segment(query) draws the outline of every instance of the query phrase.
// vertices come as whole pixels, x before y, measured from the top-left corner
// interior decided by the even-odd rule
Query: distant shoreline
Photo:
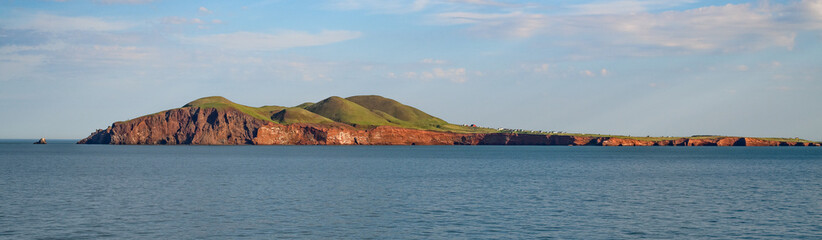
[[[518,129],[495,129],[477,126],[473,124],[453,124],[391,99],[373,95],[344,98],[333,96],[315,103],[305,103],[292,107],[285,107],[273,105],[254,107],[238,104],[219,96],[206,97],[195,100],[180,107],[124,121],[116,122],[105,129],[100,129],[76,143],[87,144],[165,145],[396,145],[561,145],[584,146],[822,146],[820,143],[797,138],[764,138],[698,135],[690,137],[641,137],[593,134],[580,134],[550,131],[529,131]]]

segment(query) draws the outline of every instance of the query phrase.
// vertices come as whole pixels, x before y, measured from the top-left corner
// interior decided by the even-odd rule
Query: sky
[[[722,135],[764,137],[794,137],[822,141],[822,32],[822,0],[751,1],[649,0],[508,1],[498,0],[189,1],[153,0],[0,0],[0,138],[80,139],[113,123],[181,106],[200,97],[219,95],[241,104],[294,106],[304,102],[316,102],[330,96],[379,95],[400,101],[452,123],[535,130],[646,136]]]

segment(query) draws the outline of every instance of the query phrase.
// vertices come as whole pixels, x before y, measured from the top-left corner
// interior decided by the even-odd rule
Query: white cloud
[[[40,13],[14,20],[9,24],[12,29],[27,29],[46,32],[88,31],[114,31],[125,30],[135,26],[135,24],[121,21],[107,21],[99,18],[91,17],[70,17],[47,14]]]
[[[144,4],[153,2],[155,0],[94,0],[95,3],[106,4]]]
[[[59,40],[39,45],[7,45],[0,47],[0,73],[0,81],[50,78],[57,79],[74,76],[85,76],[96,69],[109,69],[116,66],[131,66],[149,58],[155,49],[144,49],[133,46],[107,45],[92,45],[67,43]]]
[[[18,45],[7,45],[0,47],[0,55],[8,55],[21,53],[28,52],[55,51],[64,49],[68,47],[68,45],[62,42],[54,42],[52,43],[32,46]]]
[[[309,81],[322,80],[329,81],[334,80],[327,76],[325,67],[320,64],[316,64],[303,62],[288,62],[284,64],[296,72],[297,72],[301,80],[305,81]]]
[[[606,76],[610,74],[608,70],[604,68],[602,70],[601,68],[600,75],[602,76]]]
[[[180,24],[185,24],[189,23],[188,19],[181,17],[174,16],[170,17],[165,17],[161,19],[161,23],[166,24],[171,24],[175,25]]]
[[[338,42],[359,38],[362,33],[353,31],[323,31],[317,34],[295,31],[285,31],[275,34],[248,32],[240,32],[202,36],[198,37],[184,38],[181,41],[190,43],[213,46],[224,49],[244,50],[255,51],[259,50],[264,51],[271,51],[289,48],[325,45]]]
[[[415,0],[411,1],[407,0],[342,0],[338,1],[332,1],[331,7],[340,10],[367,10],[378,13],[387,14],[401,14],[415,12],[422,10],[430,4],[430,1],[426,0]]]
[[[467,25],[470,32],[477,35],[491,37],[511,37],[520,38],[543,37],[558,44],[581,48],[594,54],[602,54],[601,49],[613,46],[629,46],[635,49],[625,50],[624,54],[643,55],[658,53],[663,50],[685,53],[696,51],[712,51],[727,52],[756,50],[771,47],[780,47],[792,50],[798,32],[806,30],[822,30],[822,0],[806,0],[784,4],[759,5],[755,7],[750,4],[729,4],[721,6],[712,6],[682,11],[668,11],[657,13],[645,12],[650,8],[663,8],[691,1],[684,0],[662,3],[650,1],[626,0],[615,2],[605,2],[577,5],[579,12],[569,15],[556,15],[529,13],[519,11],[506,13],[450,12],[434,14],[431,19],[433,24]]]
[[[106,45],[94,45],[92,48],[97,55],[98,58],[120,60],[139,60],[144,59],[149,55],[146,51],[133,46]]]
[[[647,10],[646,5],[639,1],[628,0],[628,1],[597,2],[593,3],[582,4],[571,6],[571,8],[576,10],[576,14],[585,15],[599,15],[622,14],[629,14],[643,12]]]
[[[200,7],[199,7],[198,11],[201,13],[207,14],[211,14],[214,12],[202,6]]]
[[[464,68],[452,68],[448,69],[434,68],[433,71],[434,76],[438,78],[447,79],[454,82],[461,83],[465,82],[467,80],[466,75],[466,69]]]
[[[423,9],[429,4],[429,0],[416,0],[412,3],[412,7],[411,7],[413,11],[419,11]]]
[[[407,72],[403,75],[407,78],[412,79],[429,80],[442,79],[451,81],[457,83],[463,83],[468,80],[467,76],[467,72],[465,68],[434,68],[429,71],[413,72]],[[478,76],[482,74],[481,72],[478,72]]]
[[[34,69],[46,63],[47,56],[38,54],[37,55],[10,53],[6,46],[0,48],[0,72],[4,73],[0,75],[0,82],[30,79],[38,72]],[[13,49],[11,52],[15,52]]]
[[[780,24],[768,14],[752,9],[748,4],[736,5],[729,4],[724,6],[713,6],[684,11],[673,11],[656,14],[639,14],[626,17],[606,17],[597,22],[607,24],[608,30],[622,35],[620,41],[626,42],[635,42],[650,45],[697,50],[712,50],[719,49],[725,51],[756,49],[771,46],[779,46],[792,49],[797,30]]]
[[[749,67],[746,65],[739,65],[734,68],[738,71],[745,71],[749,70]]]
[[[439,59],[435,59],[427,58],[425,59],[423,59],[419,62],[423,63],[428,64],[446,64],[447,62],[447,61]]]
[[[596,75],[597,74],[590,70],[583,70],[585,71],[580,71],[580,74],[584,76],[591,77],[595,77]]]
[[[544,73],[549,71],[550,67],[550,65],[546,63],[545,63],[533,68],[534,73],[535,72],[540,73]]]
[[[798,8],[811,18],[813,19],[820,20],[822,19],[822,1],[816,0],[802,0],[799,5]]]
[[[581,15],[603,15],[626,14],[632,14],[646,12],[653,9],[662,9],[677,6],[683,4],[696,2],[693,0],[675,0],[659,1],[637,0],[620,0],[618,1],[608,1],[579,4],[570,6],[574,14]]]
[[[513,4],[490,0],[331,0],[330,7],[339,10],[366,10],[383,14],[406,14],[431,9],[465,9],[470,8],[474,9],[479,8],[520,8],[524,6],[531,6],[535,4]]]
[[[165,17],[160,20],[161,23],[166,24],[178,25],[183,24],[196,24],[200,25],[203,24],[222,24],[223,22],[222,20],[218,19],[214,19],[210,21],[208,21],[198,18],[193,18],[189,19],[182,17],[172,16],[170,17]]]
[[[441,24],[469,24],[473,25],[471,30],[481,35],[493,37],[498,36],[522,38],[533,36],[540,31],[545,29],[548,23],[548,20],[545,15],[537,14],[529,14],[521,12],[515,12],[503,14],[492,14],[464,12],[449,12],[437,14],[434,21]]]
[[[477,5],[491,6],[502,7],[506,7],[513,6],[515,5],[496,1],[489,0],[448,0],[448,2],[457,3],[461,3]]]

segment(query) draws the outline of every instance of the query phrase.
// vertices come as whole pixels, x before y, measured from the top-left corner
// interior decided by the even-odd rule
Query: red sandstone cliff
[[[252,140],[256,134],[257,129],[268,122],[257,119],[232,109],[198,108],[185,107],[166,111],[159,113],[138,118],[123,122],[116,122],[106,129],[97,131],[90,136],[77,143],[109,144],[189,144],[224,145],[253,144]]]
[[[343,124],[322,125],[318,124],[297,124],[283,125],[255,118],[230,108],[221,109],[209,108],[184,107],[113,124],[109,128],[97,131],[77,143],[92,144],[184,144],[207,145],[235,145],[246,144],[269,145],[569,145],[622,146],[820,146],[820,143],[787,142],[766,140],[751,138],[727,137],[650,141],[625,138],[579,136],[565,135],[547,135],[504,133],[475,134],[467,133],[453,133],[418,130],[387,126],[381,126],[365,130],[359,129]]]

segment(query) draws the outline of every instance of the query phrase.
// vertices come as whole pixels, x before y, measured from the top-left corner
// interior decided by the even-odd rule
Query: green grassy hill
[[[333,96],[316,103],[307,102],[294,107],[272,106],[252,107],[235,103],[225,98],[218,96],[204,97],[188,103],[182,107],[216,108],[221,109],[232,108],[258,119],[283,124],[306,123],[334,125],[339,124],[345,124],[361,128],[367,128],[377,126],[394,126],[415,129],[462,133],[495,133],[499,132],[508,133],[556,135],[599,137],[610,137],[651,141],[672,140],[679,139],[684,137],[645,137],[610,135],[570,133],[550,133],[533,131],[505,130],[477,127],[473,127],[451,124],[439,118],[430,115],[416,108],[398,102],[392,99],[374,95],[364,95],[345,98]],[[804,139],[776,138],[757,138],[764,140],[795,142],[812,142]],[[722,136],[694,136],[685,138],[692,139],[717,138]]]
[[[214,108],[219,109],[232,108],[238,110],[255,118],[268,121],[271,121],[271,116],[273,112],[278,112],[286,107],[274,106],[266,106],[258,108],[254,107],[247,106],[235,103],[223,97],[219,96],[212,96],[210,97],[206,97],[195,100],[183,106],[184,107]]]
[[[377,126],[393,126],[416,129],[451,132],[472,133],[486,133],[497,132],[495,129],[472,127],[451,124],[439,118],[430,115],[416,108],[402,104],[392,99],[374,95],[356,96],[344,98],[334,96],[315,103],[307,102],[294,107],[270,106],[252,107],[235,103],[223,97],[215,96],[200,98],[185,105],[182,107],[219,108],[217,109],[232,108],[238,110],[255,118],[282,124],[304,123],[327,124],[345,124],[361,128],[365,128]]]
[[[306,107],[305,109],[312,112],[332,120],[348,124],[354,126],[371,126],[394,125],[378,114],[360,105],[340,97],[333,96],[326,99]]]
[[[413,107],[402,104],[394,100],[374,95],[368,95],[366,96],[355,96],[347,98],[346,99],[362,106],[382,116],[390,122],[398,125],[426,129],[432,129],[448,125],[446,121],[432,116]]]
[[[301,108],[287,108],[275,113],[271,117],[271,119],[282,124],[305,123],[317,123],[321,124],[330,123],[334,123],[335,121]]]

